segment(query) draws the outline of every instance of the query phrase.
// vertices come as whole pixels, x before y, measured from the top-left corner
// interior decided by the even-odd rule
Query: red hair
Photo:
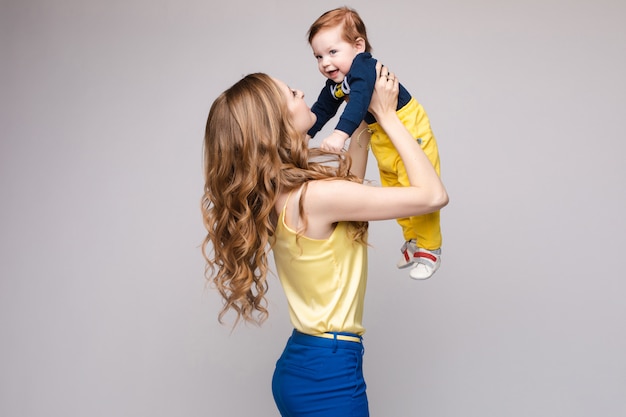
[[[372,49],[367,37],[366,27],[363,21],[357,12],[353,9],[345,6],[328,11],[323,14],[312,24],[307,33],[309,45],[312,40],[321,30],[336,27],[342,24],[343,28],[342,37],[348,42],[355,43],[358,38],[362,38],[365,43],[365,52],[371,52]]]

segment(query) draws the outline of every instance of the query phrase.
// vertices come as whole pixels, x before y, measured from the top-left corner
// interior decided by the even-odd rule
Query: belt
[[[319,334],[311,335],[311,336],[324,338],[329,339],[334,339],[359,343],[362,343],[362,338],[358,336],[354,335],[355,336],[338,333],[321,333],[323,334]]]

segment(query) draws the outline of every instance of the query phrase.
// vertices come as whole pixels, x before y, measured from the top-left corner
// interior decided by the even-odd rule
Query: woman
[[[218,97],[209,111],[204,145],[205,191],[202,202],[204,223],[208,233],[203,245],[203,253],[207,261],[207,274],[225,300],[219,320],[233,309],[239,319],[261,323],[267,318],[265,296],[267,289],[268,249],[273,251],[277,272],[287,298],[294,330],[276,366],[272,386],[275,401],[282,416],[368,416],[368,407],[362,371],[362,319],[367,273],[367,221],[413,216],[438,210],[447,204],[448,196],[431,163],[396,115],[395,108],[399,87],[398,79],[378,63],[375,92],[369,109],[393,142],[404,162],[411,185],[407,187],[374,187],[363,183],[370,135],[365,124],[358,129],[346,152],[330,153],[308,148],[306,134],[316,120],[304,100],[304,94],[264,74],[249,74]]]

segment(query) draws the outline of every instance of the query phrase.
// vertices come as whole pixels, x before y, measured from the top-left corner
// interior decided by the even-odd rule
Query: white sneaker
[[[414,279],[421,280],[428,279],[439,269],[441,262],[441,249],[432,250],[428,250],[421,248],[417,248],[417,250],[413,255],[413,262],[415,265],[409,272],[410,277]]]
[[[418,249],[416,245],[416,240],[406,241],[402,246],[400,250],[401,250],[402,255],[401,259],[397,261],[397,267],[400,269],[406,268],[413,265],[415,263],[414,256],[415,253]]]

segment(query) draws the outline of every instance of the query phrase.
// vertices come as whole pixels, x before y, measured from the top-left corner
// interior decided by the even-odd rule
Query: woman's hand
[[[372,98],[370,103],[369,110],[377,120],[395,112],[396,110],[399,91],[399,82],[394,73],[389,72],[388,68],[377,62],[376,69],[377,78]]]

